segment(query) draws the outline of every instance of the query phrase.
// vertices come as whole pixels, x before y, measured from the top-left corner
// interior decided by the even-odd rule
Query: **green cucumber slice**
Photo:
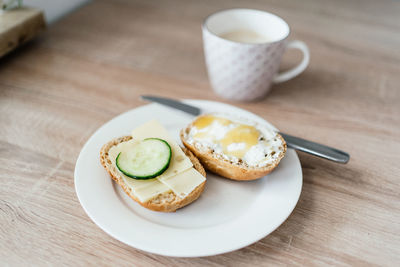
[[[157,138],[147,138],[137,144],[129,151],[119,153],[116,159],[116,166],[122,173],[129,177],[136,179],[149,179],[154,178],[162,174],[169,166],[171,159],[172,153],[170,145],[164,140]]]

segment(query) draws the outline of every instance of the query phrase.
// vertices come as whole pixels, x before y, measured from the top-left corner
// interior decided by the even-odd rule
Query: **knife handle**
[[[350,160],[350,155],[343,151],[330,147],[317,143],[300,138],[289,135],[282,133],[280,133],[286,142],[288,147],[300,151],[326,159],[336,162],[345,164]]]

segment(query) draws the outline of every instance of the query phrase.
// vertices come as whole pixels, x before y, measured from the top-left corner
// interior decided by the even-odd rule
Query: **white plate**
[[[294,208],[300,196],[302,185],[302,172],[299,160],[295,151],[290,149],[278,167],[269,175],[256,181],[242,182],[233,181],[208,173],[206,187],[203,193],[198,200],[174,213],[160,213],[145,209],[129,198],[109,176],[100,164],[99,153],[101,146],[113,138],[129,134],[137,126],[151,119],[158,119],[179,142],[178,132],[192,120],[194,116],[156,104],[149,104],[124,113],[111,120],[97,130],[84,146],[78,158],[75,169],[75,187],[80,203],[91,219],[104,231],[121,242],[141,250],[167,256],[192,257],[215,255],[239,249],[255,242],[268,235],[286,220]],[[229,105],[216,102],[196,100],[188,100],[184,102],[200,107],[207,112],[214,111],[235,114],[273,127],[263,119],[249,112]]]

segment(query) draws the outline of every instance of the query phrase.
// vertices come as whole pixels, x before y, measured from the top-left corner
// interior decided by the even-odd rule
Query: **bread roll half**
[[[197,186],[190,194],[183,198],[176,195],[172,190],[158,195],[151,199],[145,202],[141,202],[134,194],[129,186],[127,186],[119,171],[112,162],[108,153],[110,149],[120,143],[128,141],[132,139],[132,136],[126,136],[114,139],[107,143],[101,148],[100,155],[100,161],[102,165],[106,170],[114,181],[118,183],[127,195],[144,207],[154,211],[167,212],[173,212],[193,202],[200,196],[204,189],[206,181]],[[203,167],[197,158],[186,148],[182,148],[183,151],[191,161],[194,167],[199,173],[205,177],[206,173]]]
[[[254,180],[263,177],[273,171],[278,165],[288,149],[285,141],[280,134],[268,129],[260,129],[260,140],[266,144],[269,142],[274,144],[272,151],[270,150],[264,155],[266,159],[262,160],[262,164],[249,164],[244,158],[235,158],[229,157],[219,150],[213,148],[211,143],[205,144],[200,141],[193,138],[193,132],[199,132],[192,127],[196,127],[196,121],[210,115],[206,114],[198,117],[190,124],[185,128],[181,130],[180,135],[181,140],[185,147],[189,149],[200,161],[206,169],[226,178],[243,181],[244,180]],[[232,119],[227,116],[222,118],[224,124],[225,126],[227,118]],[[252,124],[258,129],[263,127],[256,124]],[[224,128],[220,124],[219,129]],[[209,130],[212,132],[217,128]],[[213,114],[212,116],[219,116],[217,113],[217,115]],[[263,135],[262,132],[268,132]]]

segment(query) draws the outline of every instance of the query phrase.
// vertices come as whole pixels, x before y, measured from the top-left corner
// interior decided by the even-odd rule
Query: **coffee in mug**
[[[271,38],[270,38],[265,35],[256,32],[251,30],[243,29],[238,29],[240,30],[231,31],[220,35],[221,38],[236,42],[247,43],[263,43],[271,41]]]

